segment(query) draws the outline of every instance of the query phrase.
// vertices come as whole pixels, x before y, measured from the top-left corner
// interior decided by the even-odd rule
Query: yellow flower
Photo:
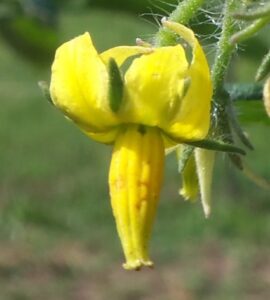
[[[176,33],[190,46],[192,58],[188,60],[185,48],[180,45],[156,48],[136,46],[122,46],[113,48],[98,54],[92,43],[90,35],[86,33],[58,47],[52,69],[50,91],[53,102],[67,117],[71,119],[89,136],[98,142],[114,144],[109,180],[112,207],[126,260],[124,267],[128,269],[138,269],[143,266],[153,266],[148,254],[148,244],[159,196],[163,173],[164,149],[174,144],[173,138],[183,141],[194,141],[203,139],[208,133],[210,118],[210,104],[212,89],[208,65],[203,51],[192,31],[184,26],[173,22],[163,21],[163,25]],[[133,60],[123,76],[120,70],[130,56]]]

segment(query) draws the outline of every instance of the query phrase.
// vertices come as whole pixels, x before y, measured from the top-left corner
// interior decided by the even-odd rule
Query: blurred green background
[[[270,201],[269,192],[260,189],[236,170],[223,155],[219,155],[214,180],[213,203],[213,214],[209,220],[204,219],[200,203],[191,204],[183,201],[178,195],[180,180],[173,155],[167,157],[165,181],[151,244],[151,253],[156,266],[154,270],[143,270],[139,272],[125,272],[121,267],[123,259],[109,203],[107,179],[111,148],[91,141],[69,122],[43,98],[37,84],[40,79],[49,81],[52,47],[86,31],[90,31],[98,50],[104,50],[116,45],[133,44],[136,37],[149,38],[157,31],[156,23],[139,16],[138,12],[150,12],[151,2],[142,1],[105,1],[80,1],[58,2],[59,16],[53,15],[51,23],[43,20],[44,28],[23,26],[10,27],[12,16],[6,20],[2,18],[1,24],[2,34],[0,41],[0,89],[1,93],[0,128],[0,300],[21,300],[36,299],[56,300],[67,299],[82,300],[89,299],[93,300],[114,299],[120,300],[183,299],[231,300],[235,299],[262,300],[270,299]],[[269,35],[264,31],[248,43],[245,52],[241,49],[238,56],[234,58],[231,78],[241,82],[252,81],[261,56],[269,46]],[[269,127],[258,122],[245,127],[256,149],[248,154],[247,161],[256,173],[270,179],[269,156]],[[52,44],[40,46],[40,29]],[[3,5],[9,1],[1,1],[0,14],[8,14]],[[53,30],[57,19],[59,40]],[[46,10],[55,13],[55,7],[46,5]],[[36,38],[36,44],[31,46],[33,34]],[[213,45],[207,48],[210,55],[213,51]],[[27,29],[23,34],[18,29]],[[168,12],[171,7],[164,5]],[[254,43],[260,45],[255,50]],[[153,6],[153,11],[160,12]]]

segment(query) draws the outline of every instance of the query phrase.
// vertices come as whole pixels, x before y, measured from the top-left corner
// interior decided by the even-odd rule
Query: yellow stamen
[[[164,165],[164,147],[162,137],[158,128],[147,127],[139,125],[128,125],[118,136],[114,146],[109,176],[110,191],[112,207],[118,231],[126,260],[124,265],[124,269],[137,270],[144,266],[154,266],[148,255],[148,245],[159,197]]]

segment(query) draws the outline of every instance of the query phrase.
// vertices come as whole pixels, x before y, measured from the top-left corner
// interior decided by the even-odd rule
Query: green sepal
[[[204,149],[218,151],[223,152],[234,153],[244,155],[246,155],[246,152],[242,149],[232,144],[226,143],[220,140],[206,139],[198,141],[189,141],[179,138],[177,138],[171,135],[164,131],[163,132],[163,133],[168,139],[177,144],[183,144],[194,147],[202,148]]]
[[[244,145],[251,150],[254,150],[254,148],[252,144],[247,136],[240,125],[237,118],[236,113],[232,105],[232,103],[230,100],[228,107],[227,107],[229,122],[230,120],[231,126],[232,128],[240,140],[243,144]]]
[[[270,72],[270,49],[269,51],[264,57],[261,64],[258,69],[256,73],[256,78],[255,76],[256,81],[259,81],[265,78]]]
[[[205,140],[190,142],[185,142],[185,144],[192,146],[209,150],[212,150],[224,152],[235,153],[243,155],[246,155],[246,152],[242,149],[231,144],[225,143],[221,141],[215,140],[205,139]]]
[[[53,105],[54,105],[50,94],[49,87],[48,83],[45,81],[40,81],[38,82],[38,86],[39,86],[41,90],[43,95],[48,102]]]
[[[231,153],[227,156],[229,156],[229,158],[235,167],[242,171],[243,169],[243,163],[242,159],[239,155],[235,154],[231,154]]]
[[[109,105],[111,109],[114,113],[118,112],[122,103],[123,98],[124,84],[120,70],[116,62],[113,58],[110,58],[109,62],[108,63],[109,83],[109,98],[108,96],[109,101]]]
[[[182,144],[178,146],[176,150],[177,160],[178,158],[178,172],[181,173],[184,169],[186,165],[194,150],[194,147],[187,145]]]

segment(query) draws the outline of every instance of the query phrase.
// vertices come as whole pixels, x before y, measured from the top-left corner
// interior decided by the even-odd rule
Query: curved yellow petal
[[[100,56],[105,63],[107,64],[111,57],[112,58],[116,61],[116,62],[119,67],[126,61],[129,57],[141,54],[145,54],[153,52],[152,48],[143,47],[139,46],[119,46],[107,50],[101,53]]]
[[[84,133],[92,139],[98,142],[106,144],[112,144],[115,140],[118,134],[120,127],[118,126],[116,127],[110,128],[110,129],[104,132],[95,133],[83,130]]]
[[[144,127],[140,125],[129,125],[124,130],[119,133],[114,146],[109,176],[111,202],[119,236],[120,237],[126,260],[124,268],[130,270],[137,270],[144,266],[152,267],[153,264],[148,255],[148,247],[157,207],[163,175],[164,159],[164,147],[159,128]]]
[[[180,24],[163,20],[163,25],[180,35],[185,40],[189,43],[192,48],[192,52],[193,56],[190,67],[188,71],[188,75],[190,79],[190,85],[182,101],[181,107],[175,117],[171,120],[170,124],[163,129],[171,135],[184,140],[197,140],[202,139],[207,135],[210,124],[210,106],[212,94],[212,87],[209,68],[204,52],[194,34],[191,30]]]
[[[187,72],[188,64],[182,46],[155,48],[151,54],[141,56],[133,61],[125,76],[126,85],[125,94],[125,101],[124,106],[120,112],[121,121],[142,124],[153,126],[163,127],[177,110],[181,104],[181,100],[180,96],[183,90],[185,73]]]
[[[56,55],[52,67],[52,72],[50,88],[51,97],[55,105],[67,115],[71,119],[77,123],[84,130],[95,133],[99,132],[118,124],[118,120],[115,115],[111,112],[107,99],[108,89],[108,75],[106,67],[93,45],[89,34],[85,33],[64,44],[57,49]]]

